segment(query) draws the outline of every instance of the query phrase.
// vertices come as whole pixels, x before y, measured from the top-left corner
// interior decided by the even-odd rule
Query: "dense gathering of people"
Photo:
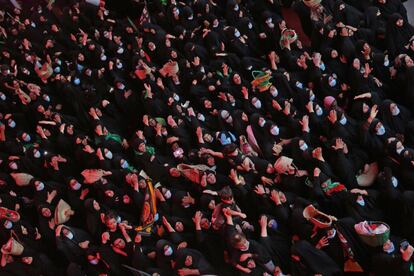
[[[414,275],[414,126],[414,27],[409,24],[406,9],[400,0],[157,0],[111,3],[137,15],[132,18],[100,1],[98,6],[83,0],[30,1],[0,0],[0,275],[89,275],[366,275]],[[381,222],[390,236],[375,246],[367,244],[356,230],[358,225],[368,226],[372,222]],[[299,16],[302,30],[294,30],[285,20],[286,10]]]

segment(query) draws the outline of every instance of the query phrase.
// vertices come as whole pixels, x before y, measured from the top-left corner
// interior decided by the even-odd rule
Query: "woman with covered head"
[[[385,128],[381,121],[376,118],[378,111],[378,106],[373,106],[370,112],[370,116],[368,118],[361,127],[361,134],[360,138],[365,148],[369,149],[367,153],[373,158],[383,155],[384,151],[384,144],[389,137],[393,137],[393,133],[390,129]]]
[[[17,275],[46,275],[48,276],[55,275],[59,270],[53,263],[51,259],[44,254],[32,249],[28,246],[25,245],[21,254],[12,257],[12,263],[7,265],[4,269],[5,273],[9,272],[14,274],[10,275],[16,275],[13,273],[20,273]]]
[[[177,250],[175,257],[175,270],[179,273],[189,273],[198,275],[209,274],[214,274],[215,270],[208,262],[203,255],[198,251],[194,249],[183,248]]]
[[[230,234],[228,243],[229,245],[229,252],[231,259],[231,264],[243,274],[249,275],[250,274],[257,275],[261,275],[264,273],[273,273],[280,270],[280,268],[276,267],[267,251],[261,244],[256,241],[251,239],[247,239],[243,233],[238,233],[234,228],[232,234]]]
[[[392,57],[396,57],[400,53],[404,52],[404,46],[407,45],[410,39],[414,34],[414,27],[407,22],[402,15],[397,13],[393,13],[389,18],[387,24],[387,47],[388,51]]]
[[[156,242],[156,260],[157,268],[167,275],[172,275],[173,261],[175,257],[177,254],[177,247],[172,243],[166,240],[162,239]]]
[[[403,106],[400,105],[389,100],[384,100],[382,104],[379,108],[381,118],[383,123],[394,132],[397,137],[404,137],[405,133],[406,133],[405,129],[407,124],[411,121],[411,112]]]
[[[281,156],[275,161],[274,168],[276,173],[276,177],[275,181],[283,191],[291,192],[299,196],[307,196],[309,191],[309,187],[305,183],[307,171],[300,169],[294,164],[294,160],[290,158],[285,156]]]

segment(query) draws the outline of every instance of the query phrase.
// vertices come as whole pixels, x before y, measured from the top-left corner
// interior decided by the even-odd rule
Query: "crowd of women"
[[[142,17],[130,18],[101,4],[96,6],[83,1],[3,1],[0,7],[0,217],[1,275],[129,275],[138,273],[156,275],[338,275],[346,274],[413,275],[414,206],[414,123],[412,116],[414,101],[414,27],[408,23],[407,12],[400,0],[310,0],[292,1],[270,0],[149,0]],[[354,227],[360,221],[380,221],[389,226],[392,235],[382,246],[372,247],[363,242]],[[303,28],[299,35],[283,18],[285,8],[298,14]],[[309,37],[309,43],[301,43],[303,32]]]

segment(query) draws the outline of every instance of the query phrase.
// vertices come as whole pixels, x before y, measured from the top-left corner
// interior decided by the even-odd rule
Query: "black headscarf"
[[[395,103],[394,104],[395,105],[397,105],[396,110],[399,110],[399,113],[395,115],[394,116],[392,112],[396,112],[395,111],[391,111],[391,105],[393,102],[390,100],[384,100],[380,107],[379,108],[381,115],[382,122],[389,128],[395,132],[396,133],[401,134],[405,134],[405,130],[407,122],[411,121],[411,115],[408,109],[407,109],[403,106],[399,105]]]
[[[408,44],[409,40],[414,34],[414,27],[407,22],[400,14],[394,12],[389,18],[387,24],[387,40],[388,50],[391,56],[394,57],[401,53],[405,51],[405,47],[404,46]],[[399,20],[404,20],[404,24],[400,27],[395,24]]]

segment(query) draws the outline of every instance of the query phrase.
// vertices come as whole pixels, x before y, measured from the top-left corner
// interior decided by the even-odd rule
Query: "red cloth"
[[[296,12],[291,8],[282,8],[282,14],[289,28],[294,29],[298,36],[298,39],[302,42],[303,46],[310,47],[311,43],[309,38],[307,37],[302,28],[300,19]]]

